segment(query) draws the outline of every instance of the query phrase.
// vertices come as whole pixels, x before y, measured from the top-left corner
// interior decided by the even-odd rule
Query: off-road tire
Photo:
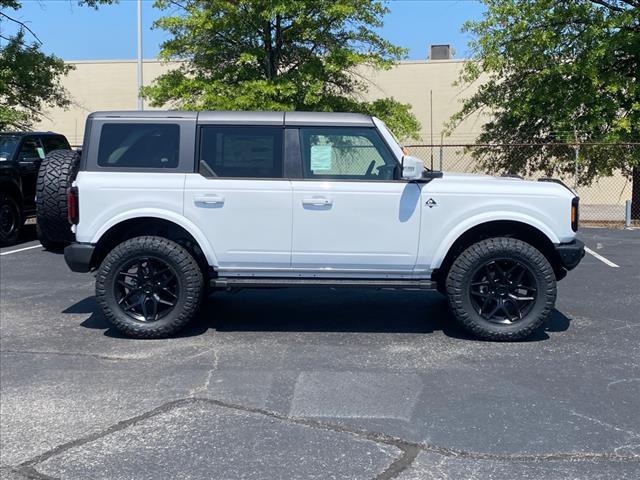
[[[78,152],[71,150],[56,150],[49,153],[42,162],[39,170],[36,188],[37,230],[40,241],[45,248],[50,249],[60,248],[75,240],[68,221],[67,190],[71,185],[78,171],[80,156]]]
[[[43,235],[39,223],[36,223],[36,234],[41,244],[44,248],[46,250],[55,252],[59,252],[63,250],[65,246],[66,246],[70,243],[66,241],[64,242],[59,242],[50,240],[47,236]]]
[[[552,313],[556,297],[556,281],[553,269],[549,262],[541,252],[526,242],[514,238],[500,237],[483,240],[470,246],[455,259],[448,273],[446,284],[448,299],[455,317],[462,326],[476,337],[493,341],[513,341],[525,339],[542,326]],[[473,272],[481,265],[496,258],[509,258],[517,261],[529,268],[537,282],[537,297],[530,311],[520,320],[508,325],[494,323],[482,317],[472,306],[470,291]]]
[[[6,232],[4,226],[5,225],[0,225],[0,246],[4,247],[14,244],[18,239],[24,220],[20,206],[18,202],[13,196],[6,193],[0,193],[0,215],[6,215],[6,217],[0,217],[0,221],[4,220],[11,223],[11,225],[6,225]]]
[[[150,236],[142,236],[127,240],[115,247],[103,260],[97,272],[96,281],[96,299],[105,317],[117,329],[129,337],[138,338],[162,338],[170,336],[184,328],[197,312],[203,296],[204,285],[203,274],[196,260],[186,249],[175,242],[162,237]],[[171,266],[175,272],[180,285],[179,295],[175,307],[164,317],[152,322],[142,322],[127,315],[117,304],[115,289],[116,276],[120,268],[126,263],[137,257],[149,257],[149,256],[160,259]]]

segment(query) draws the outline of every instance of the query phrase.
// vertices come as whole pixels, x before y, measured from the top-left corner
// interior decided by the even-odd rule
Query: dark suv
[[[36,211],[35,198],[37,178],[40,165],[46,154],[54,150],[67,150],[71,148],[66,138],[62,135],[50,132],[2,132],[0,136],[0,246],[11,245],[17,240],[21,227],[27,218],[35,216]]]

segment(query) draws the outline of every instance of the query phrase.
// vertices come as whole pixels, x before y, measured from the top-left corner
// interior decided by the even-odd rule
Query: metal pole
[[[430,141],[431,145],[431,165],[430,167],[432,171],[434,166],[433,147],[434,149],[433,140],[433,92],[434,91],[430,90],[430,127],[431,133],[430,131],[431,137]]]
[[[574,129],[574,135],[575,143],[574,150],[575,148],[574,171],[574,189],[577,189],[579,181],[579,161],[580,149],[580,145],[578,141],[577,131]]]
[[[439,171],[443,171],[443,142],[444,132],[442,132],[441,135],[440,151],[439,162]]]
[[[138,97],[138,110],[144,110],[144,106],[143,99],[141,95],[141,89],[143,85],[143,67],[142,40],[142,0],[137,0],[137,75]]]
[[[630,200],[626,200],[625,205],[625,227],[630,229],[631,225],[631,211],[632,201]]]

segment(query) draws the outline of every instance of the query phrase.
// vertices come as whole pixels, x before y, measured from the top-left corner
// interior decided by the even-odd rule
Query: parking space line
[[[619,265],[618,265],[604,257],[592,250],[587,247],[585,247],[585,251],[607,265],[614,268],[619,268]]]
[[[32,249],[38,248],[42,246],[41,244],[37,244],[37,245],[22,248],[10,251],[0,253],[0,256],[8,255],[14,253],[16,253]]]

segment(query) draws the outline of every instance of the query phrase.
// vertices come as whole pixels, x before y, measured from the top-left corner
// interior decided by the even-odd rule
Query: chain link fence
[[[595,176],[584,157],[598,155],[600,164],[619,155],[629,155],[629,149],[640,149],[640,144],[588,144],[578,145],[564,144],[542,145],[444,145],[407,145],[411,155],[422,159],[427,167],[447,172],[480,173],[499,175],[505,172],[499,168],[490,166],[492,162],[478,159],[491,159],[492,152],[496,157],[505,153],[503,149],[518,149],[522,154],[522,158],[536,157],[547,162],[555,157],[572,155],[575,160],[573,164],[565,162],[560,174],[556,173],[552,176],[560,179],[576,191],[580,199],[581,224],[615,227],[624,227],[630,217],[630,204],[632,196],[632,183],[629,173],[613,170],[610,176]],[[535,180],[548,175],[542,172],[529,172],[524,178]],[[636,220],[635,225],[640,226]]]
[[[594,153],[605,159],[616,159],[620,155],[629,155],[629,149],[640,149],[640,144],[584,144],[580,145],[564,144],[540,145],[499,145],[451,144],[423,145],[407,145],[410,154],[423,160],[426,167],[447,172],[482,173],[500,175],[505,172],[497,167],[491,167],[491,158],[504,154],[506,149],[517,149],[523,159],[537,156],[542,163],[549,164],[552,158],[573,156],[575,162],[564,162],[563,171],[551,175],[575,190],[580,198],[580,215],[582,224],[615,227],[624,227],[630,217],[629,204],[632,197],[632,184],[629,172],[613,171],[609,176],[595,176],[584,157],[593,158]],[[311,168],[314,175],[341,178],[361,178],[363,174],[372,174],[386,178],[393,178],[393,171],[385,168],[385,162],[373,144],[359,144],[350,138],[349,142],[333,140],[328,155],[322,151],[323,144],[313,145]],[[539,171],[532,171],[524,178],[535,180],[549,175]],[[630,221],[633,226],[640,226],[639,221]],[[490,160],[482,162],[477,158]],[[510,151],[510,158],[514,157]]]

